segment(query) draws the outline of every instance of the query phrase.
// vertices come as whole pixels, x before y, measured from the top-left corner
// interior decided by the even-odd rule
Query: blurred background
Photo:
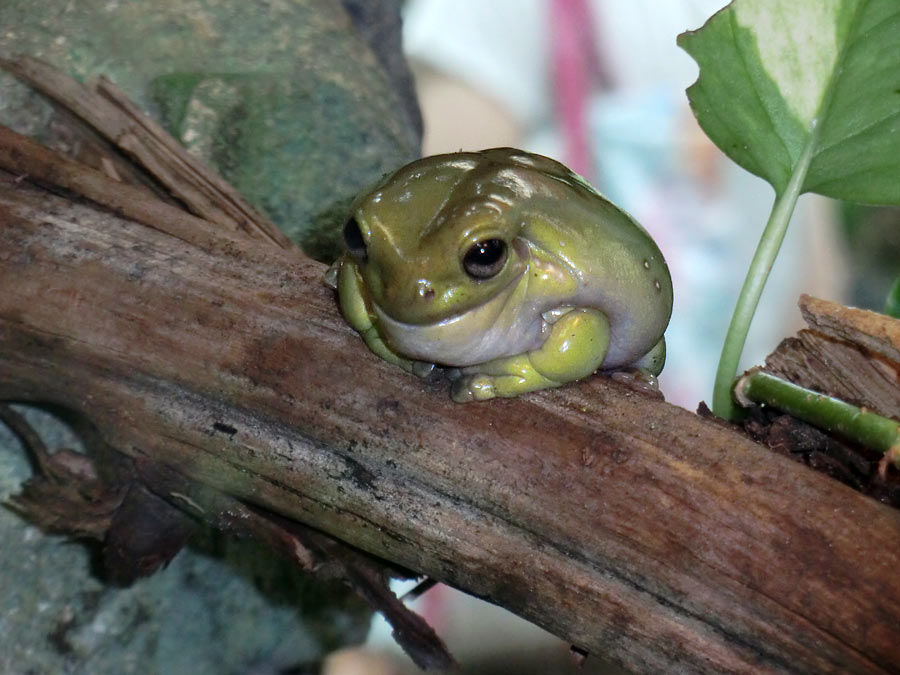
[[[669,401],[694,409],[698,401],[709,398],[722,340],[746,269],[771,208],[774,192],[767,183],[743,171],[717,150],[696,125],[684,92],[699,72],[691,58],[674,44],[678,33],[698,28],[727,2],[714,0],[498,0],[486,3],[437,0],[413,0],[405,5],[404,46],[415,71],[425,124],[424,154],[511,145],[554,157],[585,177],[609,198],[629,212],[653,235],[668,261],[675,290],[674,316],[667,332],[668,360],[660,384]],[[836,238],[834,202],[807,195],[802,199],[762,303],[767,310],[756,319],[745,353],[745,365],[759,362],[800,320],[795,301],[802,291],[837,299],[844,298],[848,275]]]
[[[631,214],[653,235],[669,263],[675,291],[674,313],[667,333],[668,361],[659,383],[668,401],[694,410],[700,400],[709,400],[720,349],[744,275],[770,211],[775,194],[768,184],[737,167],[704,136],[690,111],[685,91],[698,75],[696,63],[675,45],[678,33],[696,29],[728,2],[717,0],[409,0],[404,11],[404,49],[412,65],[424,118],[424,155],[511,145],[550,156],[567,164]],[[880,310],[893,278],[900,272],[900,210],[850,207],[813,195],[802,196],[744,351],[743,368],[762,361],[780,340],[802,327],[796,300],[801,292]],[[439,585],[416,604],[469,673],[574,673],[569,646],[508,613]],[[393,643],[388,626],[376,618],[367,648],[334,654],[327,667],[329,675],[417,673]],[[622,673],[593,654],[580,673]]]

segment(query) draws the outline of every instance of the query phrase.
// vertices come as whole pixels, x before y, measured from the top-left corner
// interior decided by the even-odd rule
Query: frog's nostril
[[[419,296],[426,300],[431,301],[435,296],[435,292],[431,285],[427,280],[422,279],[417,281],[417,292]]]

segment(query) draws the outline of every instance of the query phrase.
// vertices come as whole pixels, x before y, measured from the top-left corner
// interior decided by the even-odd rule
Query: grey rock
[[[377,57],[365,40],[399,47],[399,2],[381,1],[363,11],[350,5],[356,24],[337,0],[255,1],[188,0],[178,3],[159,3],[152,0],[80,0],[76,3],[60,3],[53,0],[8,0],[0,4],[0,57],[25,54],[43,59],[86,82],[104,74],[165,125],[186,146],[207,161],[316,259],[330,260],[338,253],[340,228],[353,197],[375,179],[418,156],[421,126],[403,58],[381,46]],[[0,75],[0,122],[28,135],[41,137],[51,116],[50,107],[8,75]]]
[[[110,587],[94,574],[95,561],[90,548],[61,537],[45,535],[6,508],[0,511],[0,673],[43,675],[89,673],[93,675],[162,674],[234,675],[253,672],[277,672],[303,664],[315,663],[332,650],[365,639],[371,612],[346,587],[313,579],[252,542],[236,541],[205,529],[165,569],[126,588]],[[6,501],[31,473],[23,448],[8,430],[0,424],[0,501]],[[78,440],[60,421],[36,409],[19,407],[51,447],[79,448]]]

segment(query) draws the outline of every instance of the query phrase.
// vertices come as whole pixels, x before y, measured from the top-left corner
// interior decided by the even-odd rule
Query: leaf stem
[[[713,412],[720,417],[733,420],[738,413],[732,397],[732,384],[736,376],[740,359],[754,313],[784,237],[811,162],[817,134],[814,130],[812,135],[793,170],[791,177],[783,192],[777,195],[769,218],[750,265],[727,332],[719,362],[713,392]]]
[[[884,475],[890,462],[900,467],[900,425],[897,421],[860,408],[841,400],[800,386],[760,370],[752,370],[739,379],[735,387],[736,395],[743,405],[750,405],[754,402],[771,406],[828,432],[886,455],[879,465],[879,473]]]

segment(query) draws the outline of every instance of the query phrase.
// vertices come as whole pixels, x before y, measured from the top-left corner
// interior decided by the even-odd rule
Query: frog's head
[[[483,153],[459,153],[426,158],[407,166],[387,178],[357,200],[343,231],[349,257],[357,265],[370,298],[381,312],[402,323],[419,325],[434,324],[466,313],[506,294],[527,269],[529,251],[527,243],[519,237],[523,224],[517,215],[518,192],[525,188],[507,164],[486,160]]]

